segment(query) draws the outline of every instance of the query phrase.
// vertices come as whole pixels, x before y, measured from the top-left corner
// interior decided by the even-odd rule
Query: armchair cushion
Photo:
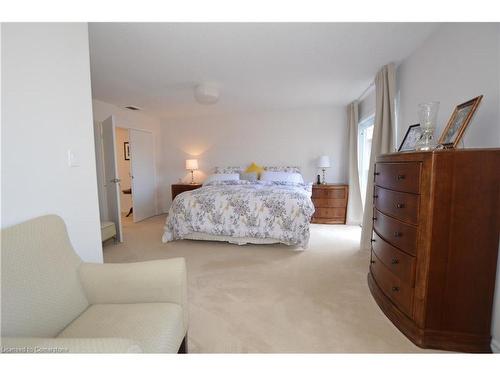
[[[80,268],[80,278],[88,300],[90,304],[103,304],[152,303],[164,302],[177,304],[183,309],[183,323],[186,330],[188,321],[187,310],[187,288],[186,267],[184,258],[166,259],[143,262],[119,264],[97,264],[83,263]]]
[[[183,310],[180,305],[172,303],[137,303],[133,304],[99,304],[91,305],[87,310],[60,333],[59,338],[118,338],[129,339],[137,343],[146,353],[176,353],[186,333],[183,324]]]

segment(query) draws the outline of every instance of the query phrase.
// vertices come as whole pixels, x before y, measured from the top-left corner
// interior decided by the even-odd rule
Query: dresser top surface
[[[340,188],[347,187],[348,185],[349,184],[341,183],[329,183],[325,184],[313,184],[312,187],[316,189],[323,189]]]
[[[181,183],[178,183],[170,185],[175,188],[195,187],[200,187],[203,185],[198,183],[192,184],[187,183],[185,184]]]
[[[496,154],[500,153],[500,148],[468,148],[464,149],[437,149],[429,151],[411,151],[388,153],[377,156],[377,162],[390,161],[421,161],[435,157],[447,155],[479,154],[484,153]]]

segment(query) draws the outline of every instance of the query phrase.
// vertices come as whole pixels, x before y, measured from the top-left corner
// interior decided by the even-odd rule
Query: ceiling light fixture
[[[130,105],[131,106],[125,106],[124,108],[135,111],[142,110],[138,107],[134,106]]]
[[[218,100],[220,95],[218,87],[214,84],[210,83],[201,83],[195,87],[194,92],[194,96],[197,102],[201,104],[208,105],[215,104]]]

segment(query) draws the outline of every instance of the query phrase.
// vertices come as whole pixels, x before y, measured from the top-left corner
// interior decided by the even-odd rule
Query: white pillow
[[[224,173],[226,174],[221,173],[217,173],[215,174],[209,175],[205,181],[204,180],[204,184],[206,184],[213,181],[225,181],[237,180],[241,179],[239,173]]]
[[[300,183],[304,183],[303,176],[299,173],[278,172],[272,171],[263,171],[260,178],[263,181],[274,181],[283,182]]]

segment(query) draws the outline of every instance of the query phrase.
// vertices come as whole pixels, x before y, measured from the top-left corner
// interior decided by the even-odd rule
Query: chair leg
[[[188,342],[188,337],[187,332],[183,340],[184,341],[182,341],[178,351],[178,354],[188,354],[188,345],[187,340]]]
[[[128,214],[125,216],[128,217],[133,213],[133,208],[132,206],[129,210]]]

